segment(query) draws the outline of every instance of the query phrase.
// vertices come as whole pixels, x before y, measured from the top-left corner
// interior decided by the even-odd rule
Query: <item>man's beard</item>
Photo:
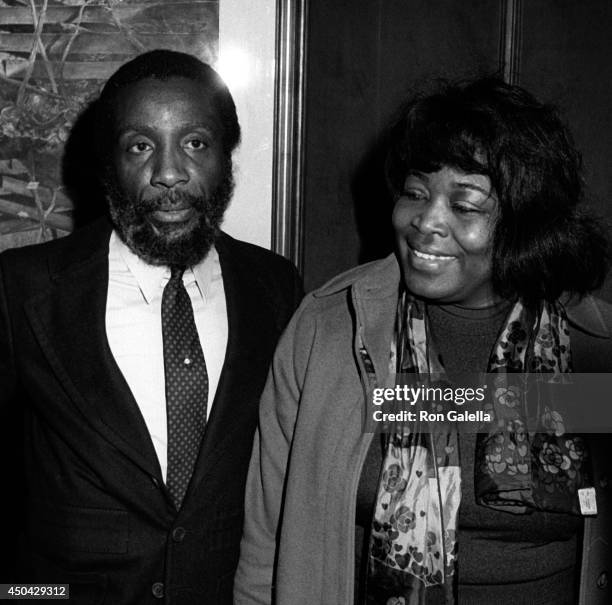
[[[109,175],[103,180],[103,184],[112,222],[121,239],[132,251],[149,264],[156,265],[189,267],[198,263],[207,255],[219,232],[219,228],[232,195],[234,184],[231,160],[226,164],[222,178],[217,188],[208,195],[197,196],[189,193],[171,190],[145,199],[135,199],[123,192],[113,175]],[[183,223],[163,223],[156,220],[154,228],[152,214],[155,210],[170,210],[174,207],[183,208],[188,206],[192,207],[197,215],[191,218],[193,225],[180,234],[176,231],[185,227]]]

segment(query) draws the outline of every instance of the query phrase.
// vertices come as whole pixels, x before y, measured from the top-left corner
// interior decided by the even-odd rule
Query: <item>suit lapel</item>
[[[278,328],[274,322],[267,293],[249,261],[227,236],[222,236],[216,245],[220,257],[227,308],[229,333],[225,360],[210,416],[207,424],[190,491],[212,470],[217,468],[217,463],[225,448],[231,444],[238,442],[241,446],[249,432],[249,428],[254,426],[258,405],[258,397],[252,397],[257,376],[266,376],[269,356],[260,352],[272,348],[278,336]]]
[[[78,234],[68,242],[61,255],[50,260],[51,288],[26,304],[26,312],[40,344],[57,377],[61,380],[68,394],[84,415],[104,437],[146,472],[161,478],[159,464],[147,429],[137,404],[111,353],[106,335],[105,320],[108,279],[108,245],[110,225],[96,222],[97,228],[87,228],[81,238]]]
[[[69,238],[58,256],[50,259],[51,285],[49,289],[26,304],[26,312],[38,340],[54,372],[64,386],[71,399],[97,431],[147,473],[162,480],[159,463],[143,418],[130,390],[111,353],[106,335],[105,320],[108,279],[108,245],[110,226],[105,223]],[[258,397],[253,397],[254,385],[266,375],[269,355],[261,352],[273,350],[280,328],[275,324],[268,294],[248,256],[227,236],[222,236],[217,243],[223,278],[228,318],[228,341],[225,360],[189,491],[193,490],[217,465],[226,448],[238,440],[241,444],[254,426],[257,413]]]

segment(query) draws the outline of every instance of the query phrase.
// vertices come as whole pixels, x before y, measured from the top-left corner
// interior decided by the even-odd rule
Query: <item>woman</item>
[[[238,603],[260,603],[307,604],[379,603],[388,605],[437,603],[563,605],[612,601],[595,554],[609,557],[605,511],[601,510],[608,489],[593,465],[603,440],[591,439],[592,456],[585,455],[585,440],[553,429],[537,433],[525,424],[525,399],[511,404],[495,391],[483,405],[498,418],[512,419],[477,435],[417,422],[396,426],[383,437],[362,431],[375,389],[406,381],[421,384],[435,374],[446,379],[468,372],[493,372],[506,388],[515,387],[517,373],[545,373],[560,380],[566,372],[609,372],[612,366],[612,306],[587,295],[603,281],[607,266],[607,244],[596,224],[578,209],[581,199],[580,160],[567,131],[553,111],[523,89],[486,78],[413,100],[404,109],[390,136],[386,176],[395,199],[393,220],[397,254],[340,275],[305,300],[281,341],[261,404],[260,426],[253,453],[246,498],[246,522],[234,592]],[[584,524],[579,493],[591,494],[595,485],[600,511]],[[557,414],[554,401],[546,401],[551,415]]]

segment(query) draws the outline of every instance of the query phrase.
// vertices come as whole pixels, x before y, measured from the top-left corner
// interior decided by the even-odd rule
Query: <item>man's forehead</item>
[[[187,91],[194,91],[200,94],[211,94],[215,88],[211,84],[200,79],[190,78],[183,76],[172,76],[161,78],[151,76],[135,80],[122,86],[120,91],[130,93],[132,90],[146,88],[164,90],[172,89],[173,90],[179,89]]]
[[[213,100],[214,91],[203,82],[182,77],[173,77],[164,80],[148,78],[127,85],[118,94],[115,105],[114,116],[115,128],[122,129],[139,124],[155,126],[156,123],[172,122],[213,127],[221,121]]]

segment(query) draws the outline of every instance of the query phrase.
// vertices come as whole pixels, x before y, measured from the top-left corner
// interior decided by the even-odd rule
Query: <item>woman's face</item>
[[[492,232],[498,208],[498,202],[489,177],[481,174],[468,174],[446,166],[436,172],[426,173],[411,171],[407,176],[403,191],[395,205],[392,219],[396,237],[399,259],[406,287],[413,295],[439,303],[453,303],[468,307],[483,307],[493,304],[497,298],[493,292],[491,282],[492,248]]]

